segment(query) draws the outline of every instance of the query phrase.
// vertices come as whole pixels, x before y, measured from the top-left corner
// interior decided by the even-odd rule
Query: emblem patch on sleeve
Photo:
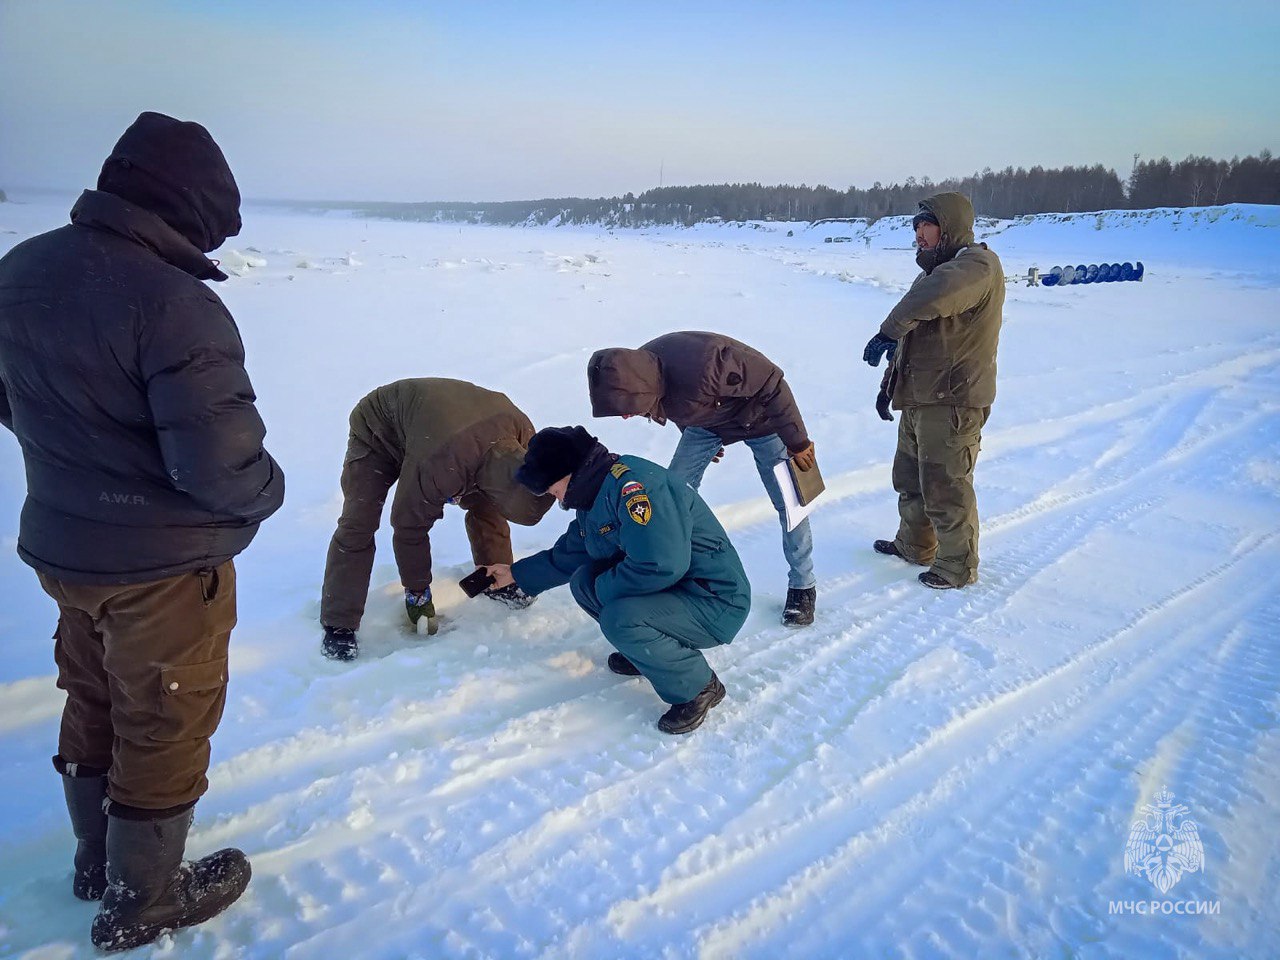
[[[637,493],[641,493],[644,489],[642,484],[637,481],[632,481],[625,484],[621,489],[621,496],[625,498]]]
[[[628,517],[640,525],[646,525],[650,520],[652,513],[652,506],[646,494],[639,494],[627,500],[626,505]]]

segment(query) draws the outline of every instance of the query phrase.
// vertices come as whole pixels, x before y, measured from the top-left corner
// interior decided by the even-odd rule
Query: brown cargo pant
[[[108,794],[113,801],[153,811],[191,804],[206,792],[211,737],[220,722],[226,698],[228,642],[236,620],[236,580],[232,561],[220,566],[142,584],[104,585],[71,584],[40,573],[41,586],[57,602],[60,613],[54,648],[59,687],[67,692],[59,740],[59,754],[67,762],[108,770]]]
[[[964,586],[977,579],[979,523],[972,476],[980,447],[981,431],[989,416],[991,407],[920,406],[903,409],[899,424],[898,444],[892,472],[894,490],[899,494],[900,527],[895,542],[899,552],[913,562],[926,565],[953,585]]]
[[[375,537],[390,487],[399,479],[405,466],[353,435],[349,441],[340,481],[344,499],[342,513],[328,550],[321,602],[321,624],[358,630],[364,612],[375,556]],[[457,504],[466,511],[465,524],[474,563],[483,565],[513,562],[509,523],[489,498],[476,492],[463,496]],[[403,585],[407,589],[419,591],[431,585],[429,531],[439,513],[421,518],[406,516],[403,503],[392,509],[393,547]]]

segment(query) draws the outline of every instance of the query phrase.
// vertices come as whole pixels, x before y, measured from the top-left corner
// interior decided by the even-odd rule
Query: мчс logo
[[[1173,795],[1165,787],[1157,796],[1154,803],[1144,804],[1142,817],[1132,823],[1125,851],[1124,866],[1126,874],[1146,877],[1162,894],[1166,894],[1185,874],[1199,872],[1204,866],[1204,852],[1197,824],[1184,816],[1191,811],[1184,805],[1174,803]]]

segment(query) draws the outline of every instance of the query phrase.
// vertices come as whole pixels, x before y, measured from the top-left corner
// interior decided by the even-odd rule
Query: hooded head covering
[[[576,471],[598,445],[598,441],[581,426],[545,427],[531,438],[522,464],[516,473],[517,481],[535,493],[541,495],[553,484]]]
[[[159,113],[144,111],[124,133],[102,167],[96,188],[111,193],[156,215],[205,254],[218,248],[228,237],[237,235],[241,227],[239,188],[221,150],[206,129],[198,123],[181,121]]]
[[[919,202],[920,212],[913,221],[913,229],[922,218],[936,223],[941,231],[941,238],[937,246],[929,250],[919,250],[916,257],[917,264],[927,273],[931,273],[935,267],[952,259],[961,249],[974,243],[974,210],[970,199],[957,191],[937,194]]]
[[[664,389],[661,363],[657,355],[647,349],[608,348],[594,352],[588,363],[588,388],[594,417],[634,415],[647,415],[657,422],[665,423],[662,408]]]
[[[552,497],[542,495],[542,491],[532,491],[515,479],[525,459],[526,449],[514,440],[502,440],[492,445],[486,453],[477,476],[477,484],[482,492],[493,501],[504,518],[511,522],[527,526],[536,525],[555,502]]]

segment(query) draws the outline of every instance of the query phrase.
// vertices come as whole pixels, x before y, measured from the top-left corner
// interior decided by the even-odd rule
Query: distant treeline
[[[1113,170],[1097,165],[1086,167],[986,169],[969,177],[939,181],[907,179],[904,183],[838,190],[825,186],[764,185],[753,183],[660,187],[635,195],[599,199],[563,198],[527,201],[336,204],[328,205],[388,218],[506,224],[563,222],[637,226],[649,224],[691,224],[711,220],[739,221],[760,220],[811,221],[836,218],[860,218],[873,221],[885,216],[914,214],[919,199],[942,190],[957,190],[971,196],[979,215],[1000,218],[1050,212],[1070,213],[1101,210],[1212,205],[1237,202],[1280,204],[1280,162],[1266,149],[1257,156],[1219,160],[1193,156],[1173,164],[1166,158],[1136,162],[1126,185]]]

